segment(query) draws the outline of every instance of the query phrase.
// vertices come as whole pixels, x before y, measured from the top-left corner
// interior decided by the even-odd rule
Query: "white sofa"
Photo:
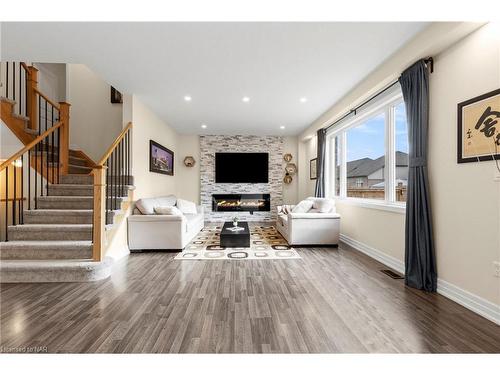
[[[155,250],[164,249],[181,250],[204,228],[204,221],[203,206],[196,206],[196,214],[160,215],[151,212],[151,207],[158,207],[175,206],[177,200],[175,196],[165,196],[167,197],[150,198],[142,199],[137,202],[132,214],[128,218],[128,242],[130,250]],[[137,207],[145,207],[149,207],[149,210],[144,210],[147,214],[143,214]]]
[[[329,212],[319,212],[314,208],[305,213],[283,212],[283,206],[278,206],[278,216],[276,226],[278,231],[280,232],[290,245],[338,245],[340,228],[340,216],[335,209],[335,202],[331,200],[333,207]],[[310,197],[306,200],[314,200],[319,198]],[[293,209],[296,206],[288,206],[289,209]]]

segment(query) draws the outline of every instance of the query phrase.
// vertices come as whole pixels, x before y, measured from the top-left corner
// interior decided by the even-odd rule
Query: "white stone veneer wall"
[[[205,209],[205,217],[207,221],[227,221],[236,216],[242,220],[249,221],[276,221],[276,206],[283,204],[283,188],[282,184],[283,174],[282,162],[284,141],[282,137],[272,136],[249,136],[237,135],[231,136],[216,135],[212,136],[200,136],[200,175],[201,181],[200,200]],[[252,184],[244,183],[227,183],[219,184],[215,183],[215,152],[269,152],[269,182]],[[271,212],[256,212],[252,215],[248,212],[212,212],[212,194],[238,194],[241,193],[269,193],[271,197]]]

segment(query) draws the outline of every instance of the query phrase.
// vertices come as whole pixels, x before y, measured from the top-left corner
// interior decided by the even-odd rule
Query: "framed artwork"
[[[111,93],[110,97],[111,103],[123,103],[123,101],[122,94],[113,87],[111,85]]]
[[[310,160],[310,179],[313,180],[317,179],[317,158],[315,158]]]
[[[462,163],[495,160],[500,160],[500,89],[493,91],[471,99],[458,104],[458,139],[457,162]]]
[[[174,152],[152,140],[150,140],[150,172],[160,173],[172,176],[174,175]]]

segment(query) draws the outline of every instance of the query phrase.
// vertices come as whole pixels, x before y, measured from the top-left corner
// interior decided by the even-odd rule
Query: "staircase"
[[[110,276],[112,261],[106,258],[101,262],[92,261],[93,181],[93,176],[80,174],[68,174],[61,177],[61,184],[49,184],[48,191],[50,195],[38,197],[38,209],[24,210],[24,224],[8,226],[8,242],[2,242],[0,246],[0,282],[56,282],[79,281],[94,281]],[[128,201],[128,190],[132,187],[126,184],[117,200],[119,209],[107,211],[108,230],[113,227],[115,218],[123,214],[122,205]],[[127,177],[127,181],[131,181],[131,177]]]
[[[0,219],[6,242],[0,242],[0,282],[77,282],[101,280],[111,274],[112,258],[104,256],[113,236],[113,228],[123,222],[131,199],[133,179],[129,174],[130,168],[129,152],[130,148],[129,135],[130,123],[122,132],[97,164],[81,150],[69,150],[69,105],[65,103],[55,104],[36,89],[26,86],[25,107],[11,98],[1,97],[2,120],[25,146],[8,160],[0,164],[0,182],[6,186],[2,191],[2,210]],[[31,89],[35,99],[28,101]],[[30,108],[34,101],[38,103],[38,108]],[[31,67],[24,65],[26,72],[32,71]],[[45,111],[45,118],[39,116]],[[28,74],[27,82],[32,80]],[[10,82],[15,82],[15,75]],[[44,107],[39,103],[45,101]]]

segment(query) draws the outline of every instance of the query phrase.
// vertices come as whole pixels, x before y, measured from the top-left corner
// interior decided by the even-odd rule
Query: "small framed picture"
[[[500,89],[481,95],[458,104],[458,111],[457,115],[458,123],[458,135],[457,162],[462,163],[495,160],[500,160]]]
[[[150,140],[150,172],[160,173],[172,176],[174,175],[174,152],[152,140]]]
[[[317,158],[315,158],[310,160],[310,179],[313,180],[317,179]]]
[[[124,103],[123,102],[122,94],[117,90],[113,87],[111,85],[111,92],[110,97],[111,103],[116,104]]]

